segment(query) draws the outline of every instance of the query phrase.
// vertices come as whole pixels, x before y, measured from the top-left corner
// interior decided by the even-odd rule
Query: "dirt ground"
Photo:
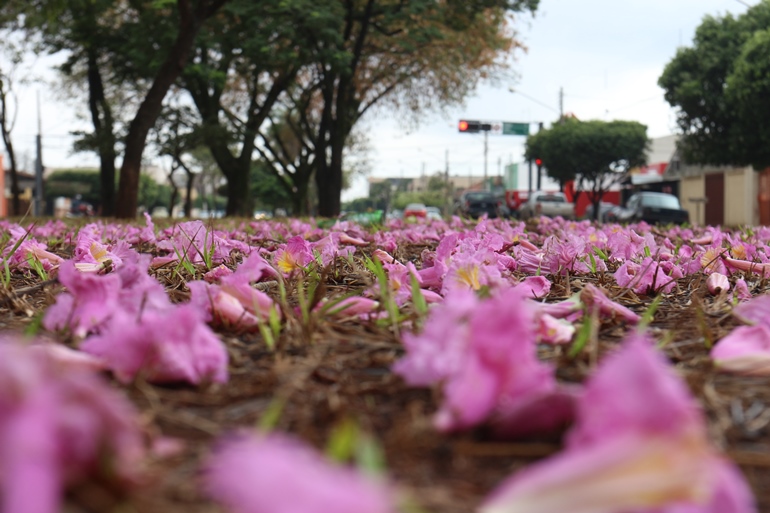
[[[409,388],[388,369],[402,353],[398,335],[392,328],[354,320],[326,321],[302,327],[297,319],[288,319],[274,352],[267,349],[259,334],[219,331],[230,352],[230,383],[216,386],[159,386],[137,381],[125,390],[141,412],[148,434],[173,437],[184,441],[182,452],[150,461],[144,481],[127,495],[92,482],[69,491],[66,512],[200,513],[222,511],[202,496],[198,470],[215,437],[234,428],[255,426],[277,398],[284,406],[274,429],[293,433],[323,449],[335,425],[352,418],[382,446],[389,476],[416,501],[415,512],[456,513],[473,511],[486,494],[515,470],[559,450],[559,439],[538,439],[515,442],[496,440],[482,429],[461,435],[445,436],[436,433],[430,423],[438,398],[432,390]],[[767,378],[745,378],[715,373],[708,357],[707,343],[716,341],[737,325],[724,298],[710,297],[702,277],[681,279],[675,293],[664,298],[650,327],[658,337],[668,341],[664,349],[688,383],[707,414],[712,441],[739,464],[755,492],[760,511],[770,511],[770,388]],[[0,331],[25,329],[52,300],[61,287],[55,283],[40,285],[38,280],[16,276],[10,291],[0,291]],[[559,379],[579,383],[630,328],[607,321],[577,359],[570,359],[563,348],[542,348],[542,358],[557,363]],[[563,299],[579,289],[583,279],[602,285],[623,304],[640,313],[653,301],[616,288],[610,274],[577,278],[556,278],[548,301]],[[372,279],[362,267],[341,269],[336,278],[327,277],[325,294],[362,287]],[[165,283],[173,300],[183,301],[187,295],[182,278],[162,269],[156,276]],[[402,247],[400,258],[417,259],[424,246]],[[766,292],[768,283],[755,283],[754,294]]]

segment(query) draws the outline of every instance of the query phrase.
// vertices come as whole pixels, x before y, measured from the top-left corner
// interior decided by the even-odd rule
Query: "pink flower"
[[[50,331],[68,329],[77,337],[81,337],[101,327],[118,309],[121,286],[121,278],[115,274],[106,275],[84,274],[77,271],[72,261],[66,261],[61,264],[58,277],[60,282],[67,288],[67,292],[58,295],[55,304],[48,308],[43,319],[43,326]]]
[[[758,324],[770,327],[770,316],[767,315],[770,313],[770,294],[763,294],[737,305],[733,311],[734,315],[744,322],[751,324]]]
[[[770,327],[766,324],[761,324],[754,326],[741,326],[736,328],[730,333],[719,341],[711,350],[710,355],[717,369],[726,372],[744,375],[765,376],[770,375]]]
[[[443,387],[443,401],[434,419],[434,423],[439,430],[448,431],[467,429],[488,420],[498,424],[500,434],[505,435],[506,427],[510,428],[510,436],[527,434],[532,431],[552,429],[563,424],[571,415],[571,409],[566,408],[553,417],[557,425],[543,425],[539,419],[518,415],[535,406],[539,400],[545,400],[558,391],[552,368],[538,360],[536,354],[536,306],[526,298],[527,289],[515,287],[503,290],[488,300],[479,301],[472,293],[458,290],[447,296],[444,302],[432,310],[422,335],[404,337],[407,355],[393,367],[412,385],[427,385],[440,381]]]
[[[303,237],[297,236],[289,239],[283,249],[278,251],[274,260],[276,266],[280,271],[286,275],[290,274],[305,267],[315,260],[309,243]]]
[[[572,323],[558,319],[542,311],[537,317],[537,341],[541,343],[556,345],[570,344],[575,332],[575,328]]]
[[[395,509],[392,490],[385,484],[366,477],[352,469],[336,466],[326,461],[313,449],[298,440],[281,434],[259,435],[241,434],[221,441],[205,465],[204,486],[208,495],[234,513],[393,513]]]
[[[735,297],[742,301],[747,300],[753,298],[748,288],[746,281],[742,278],[737,278],[734,288],[734,293]]]
[[[136,262],[127,259],[123,260],[123,265],[114,273],[103,275],[78,272],[72,261],[66,261],[61,264],[59,272],[59,281],[68,289],[57,296],[56,301],[46,312],[43,319],[43,324],[46,329],[54,331],[68,329],[78,338],[103,329],[115,313],[136,314],[145,310],[166,310],[172,306],[162,285],[146,273],[149,262],[149,256],[137,256]]]
[[[730,258],[723,255],[722,259],[729,269],[747,271],[759,274],[765,277],[770,277],[770,263],[758,263]]]
[[[524,287],[530,292],[526,295],[531,298],[541,298],[545,297],[549,294],[551,287],[551,283],[545,276],[529,276],[520,282],[519,287]]]
[[[468,346],[468,318],[478,305],[478,300],[474,293],[467,291],[456,291],[446,298],[444,302],[432,309],[424,326],[423,332],[419,334],[407,333],[403,334],[403,343],[407,351],[405,356],[394,364],[393,371],[401,376],[410,386],[429,386],[437,383],[459,370]]]
[[[645,294],[662,292],[665,293],[670,293],[676,285],[675,279],[667,275],[662,265],[655,261],[650,257],[646,257],[640,265],[629,260],[619,267],[614,276],[618,285],[622,287],[631,288],[636,294]]]
[[[359,296],[353,296],[341,300],[329,306],[329,301],[323,300],[317,305],[316,309],[322,311],[330,316],[339,317],[345,317],[358,316],[365,317],[376,312],[379,307],[379,302],[372,299]]]
[[[601,289],[589,283],[586,283],[580,293],[580,298],[590,312],[592,308],[596,307],[601,315],[612,318],[617,317],[622,320],[629,323],[634,324],[638,323],[641,319],[639,315],[633,312],[626,307],[611,300],[607,297]]]
[[[725,275],[718,272],[712,272],[708,277],[706,281],[708,290],[713,295],[717,295],[723,292],[727,292],[730,288],[729,280]]]
[[[703,417],[685,384],[672,370],[646,337],[637,334],[632,336],[616,354],[608,356],[589,381],[578,403],[575,426],[569,435],[564,452],[529,467],[507,479],[481,506],[479,512],[576,513],[613,513],[629,511],[667,513],[686,511],[690,513],[755,512],[751,492],[736,467],[710,446]]]
[[[203,381],[227,382],[227,352],[225,346],[203,321],[197,309],[191,305],[182,305],[165,312],[147,311],[139,319],[129,315],[118,315],[113,318],[103,333],[86,339],[80,346],[83,351],[104,359],[119,381],[127,384],[138,375],[153,383],[182,382],[197,384]]]
[[[107,478],[119,477],[128,482],[135,479],[143,452],[137,416],[129,402],[95,374],[79,365],[53,358],[48,351],[31,350],[15,340],[3,337],[0,341],[0,511],[7,513],[55,513],[60,511],[60,501],[66,487],[88,476],[101,473]]]

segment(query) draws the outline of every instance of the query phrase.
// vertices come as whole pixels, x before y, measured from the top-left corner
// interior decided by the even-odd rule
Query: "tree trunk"
[[[98,147],[98,152],[100,160],[100,201],[101,205],[100,214],[106,217],[112,217],[115,212],[115,161],[116,157],[114,128],[110,107],[105,98],[102,78],[98,67],[97,54],[95,48],[88,48],[87,71],[89,90],[89,107]]]
[[[5,147],[9,157],[10,165],[11,188],[12,198],[12,209],[11,214],[15,216],[21,215],[20,200],[20,191],[18,181],[18,173],[15,154],[8,125],[7,116],[6,92],[1,80],[0,82],[0,129]],[[4,193],[4,191],[0,191],[0,193]]]
[[[233,169],[230,175],[226,174],[227,178],[227,202],[225,216],[244,216],[251,217],[252,211],[250,193],[250,175],[249,170],[244,169],[244,164],[251,164],[244,159],[238,159],[238,169]]]
[[[186,168],[187,176],[187,181],[185,194],[184,207],[184,216],[188,218],[192,217],[192,194],[196,175],[188,170]]]
[[[214,6],[207,8],[208,3],[202,0],[193,12],[189,0],[177,0],[180,18],[179,29],[176,39],[165,60],[161,65],[149,90],[129,126],[129,130],[125,140],[124,156],[119,176],[119,195],[116,207],[116,217],[124,219],[132,219],[137,215],[139,181],[142,157],[148,133],[161,111],[163,99],[171,86],[183,70],[192,51],[192,46],[204,20],[214,12],[224,1],[218,0]]]

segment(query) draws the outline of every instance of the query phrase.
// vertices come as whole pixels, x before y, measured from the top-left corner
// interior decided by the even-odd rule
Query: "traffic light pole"
[[[528,160],[528,192],[531,196],[533,189],[532,183],[533,179],[532,166],[532,159]]]
[[[488,167],[487,169],[488,161],[488,135],[489,131],[485,129],[484,134],[484,169],[483,186],[483,190],[487,191],[489,190],[488,183]]]

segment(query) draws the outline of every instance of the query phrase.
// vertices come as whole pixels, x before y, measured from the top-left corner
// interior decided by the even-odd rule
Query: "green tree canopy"
[[[594,212],[598,212],[598,206],[605,192],[626,177],[629,170],[646,163],[646,150],[649,142],[646,135],[646,126],[634,121],[614,121],[608,122],[596,120],[587,121],[565,118],[548,129],[543,130],[532,136],[528,137],[526,145],[526,158],[531,159],[540,158],[549,176],[557,180],[562,186],[571,180],[575,181],[576,194],[585,191],[594,205]]]
[[[706,16],[697,29],[692,47],[681,48],[665,68],[658,83],[665,91],[665,99],[678,110],[677,123],[683,135],[679,145],[685,161],[692,163],[722,165],[751,165],[760,169],[770,166],[770,151],[767,142],[770,138],[770,118],[765,115],[770,96],[770,35],[770,0],[763,0],[738,17],[728,14],[721,17]]]

